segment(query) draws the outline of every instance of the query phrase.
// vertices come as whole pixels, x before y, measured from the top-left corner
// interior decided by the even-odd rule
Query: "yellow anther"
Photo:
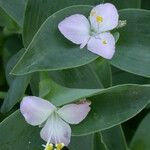
[[[106,40],[102,40],[103,45],[104,44],[107,44],[107,41]]]
[[[55,145],[57,149],[58,150],[62,150],[64,147],[65,146],[64,143],[60,143]]]
[[[92,11],[90,15],[92,16],[92,17],[96,15],[96,11]]]
[[[101,16],[96,16],[96,20],[98,23],[102,23],[103,21],[103,17]]]
[[[53,150],[53,144],[48,144],[45,148],[45,150]]]

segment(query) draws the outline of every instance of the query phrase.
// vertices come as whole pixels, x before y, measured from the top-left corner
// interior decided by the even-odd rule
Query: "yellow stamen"
[[[98,23],[102,23],[103,21],[103,17],[101,16],[96,16],[96,20]]]
[[[96,15],[96,11],[92,11],[90,15],[92,16],[92,17]]]
[[[107,41],[106,40],[102,40],[103,45],[104,44],[107,44]]]
[[[55,145],[57,149],[58,150],[62,150],[65,145],[63,144],[65,143],[60,143]]]
[[[53,144],[48,144],[45,149],[46,150],[53,150]]]

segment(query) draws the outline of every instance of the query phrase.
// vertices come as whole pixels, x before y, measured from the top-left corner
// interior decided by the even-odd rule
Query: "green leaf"
[[[127,20],[127,24],[124,28],[120,29],[120,38],[117,44],[117,48],[116,53],[114,57],[111,62],[112,64],[113,65],[119,68],[128,72],[132,73],[146,77],[150,77],[150,53],[149,49],[150,45],[149,38],[150,40],[150,27],[149,29],[150,23],[150,11],[134,9],[128,9],[124,10],[120,10],[120,19],[125,20]]]
[[[23,38],[25,47],[27,47],[31,41],[35,34],[46,19],[51,15],[57,11],[66,7],[74,5],[96,5],[104,1],[102,0],[67,0],[55,0],[55,3],[54,0],[44,0],[44,3],[43,0],[28,0],[27,6],[26,9],[24,25],[23,32]]]
[[[43,24],[37,33],[27,49],[23,56],[17,64],[13,70],[13,74],[25,74],[37,71],[58,70],[64,69],[81,66],[86,64],[96,59],[98,56],[92,53],[85,48],[81,50],[78,45],[76,45],[71,42],[65,38],[63,36],[58,29],[58,25],[60,21],[61,21],[68,16],[72,15],[73,14],[80,13],[85,15],[88,16],[92,7],[90,6],[73,6],[64,9],[58,12],[57,12],[48,18]]]
[[[7,78],[9,82],[10,86],[8,92],[5,97],[4,101],[1,108],[1,112],[8,112],[17,102],[21,100],[24,95],[26,89],[29,83],[30,79],[30,75],[21,76],[17,76],[17,77],[9,75],[10,70],[11,70],[16,62],[20,57],[24,51],[24,49],[21,50],[21,51],[12,57],[8,63],[6,71],[7,73]]]
[[[86,119],[81,124],[74,126],[73,127],[73,134],[76,135],[81,135],[88,134],[99,131],[100,130],[104,130],[108,128],[110,128],[127,120],[128,120],[134,116],[138,113],[149,103],[150,97],[150,86],[128,85],[123,85],[121,86],[117,86],[106,89],[105,89],[99,93],[97,93],[97,96],[92,97],[88,98],[92,103],[91,108],[92,106],[92,109],[90,113]]]
[[[150,148],[150,131],[149,133],[150,129],[150,113],[147,114],[147,115],[143,120],[139,126],[134,136],[130,145],[130,149],[133,150],[149,150]]]
[[[121,150],[126,150],[128,149],[127,144],[125,139],[124,134],[122,130],[121,126],[117,125],[119,126],[116,126],[112,128],[102,131],[101,134],[103,142],[105,143],[108,149],[109,150],[118,150],[116,149]]]
[[[98,58],[98,59],[89,64],[79,67],[76,68],[63,70],[59,71],[55,71],[49,72],[51,78],[56,82],[66,87],[72,88],[85,89],[93,89],[97,88],[110,87],[111,83],[111,69],[109,64],[106,60]]]
[[[82,12],[84,14],[89,14],[91,7],[85,6],[77,6],[73,7],[70,7],[60,11],[48,18],[46,22],[42,26],[34,38],[27,50],[25,54],[15,67],[13,71],[14,74],[24,74],[36,71],[47,70],[58,70],[62,69],[75,67],[83,65],[97,58],[97,56],[84,49],[81,51],[78,46],[73,44],[69,41],[64,38],[59,32],[53,32],[58,30],[57,27],[58,23],[65,17],[78,12],[78,13]],[[146,69],[150,67],[149,38],[148,38],[150,34],[147,34],[150,32],[149,23],[150,11],[131,9],[121,10],[120,13],[121,19],[127,19],[127,24],[125,28],[120,29],[120,38],[117,44],[117,50],[115,55],[111,63],[115,66],[121,69],[129,72],[147,77],[150,76],[150,69]],[[144,20],[148,20],[145,25]],[[51,26],[51,31],[47,26]],[[50,24],[52,22],[54,29]],[[52,36],[52,32],[53,34],[55,37]],[[40,55],[40,60],[39,58]]]
[[[21,28],[23,25],[24,14],[25,8],[25,0],[0,0],[0,6],[14,21],[19,25],[20,25]]]

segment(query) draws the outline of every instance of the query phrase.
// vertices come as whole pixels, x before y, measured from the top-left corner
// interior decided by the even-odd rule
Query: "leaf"
[[[150,148],[150,141],[149,143],[150,135],[150,131],[149,133],[150,129],[150,113],[147,114],[147,115],[143,120],[139,126],[131,142],[130,147],[131,150],[149,150]]]
[[[128,85],[120,85],[122,86],[117,86],[106,89],[97,94],[97,96],[92,97],[88,98],[92,103],[91,108],[92,106],[92,109],[90,113],[86,119],[80,124],[75,126],[73,126],[73,135],[81,135],[90,134],[98,131],[107,129],[119,124],[128,120],[134,116],[138,113],[149,103],[150,97],[150,86]]]
[[[25,8],[25,0],[0,0],[0,6],[14,21],[19,25],[20,25],[21,28],[23,25],[24,14]]]
[[[125,9],[120,11],[120,15],[122,20],[127,20],[127,24],[124,28],[120,29],[120,38],[117,44],[117,50],[115,55],[111,62],[111,64],[118,68],[119,68],[128,72],[132,73],[146,77],[150,77],[150,52],[149,50],[150,44],[149,40],[150,36],[150,27],[149,29],[150,23],[150,11],[134,9]]]
[[[89,12],[92,7],[90,6],[73,6],[64,9],[54,14],[47,19],[42,26],[30,44],[23,56],[19,61],[13,70],[13,74],[25,74],[37,71],[59,70],[64,69],[75,67],[80,67],[78,66],[84,65],[96,59],[98,56],[85,49],[87,48],[80,49],[78,45],[76,45],[64,38],[62,34],[59,32],[58,27],[59,22],[65,18],[66,16],[70,16],[72,14],[78,13],[82,13],[85,15],[89,14]]]
[[[10,85],[8,92],[5,97],[4,101],[1,107],[1,112],[8,112],[17,102],[21,100],[29,83],[30,79],[30,75],[20,76],[15,77],[10,75],[9,74],[10,71],[16,62],[20,57],[24,51],[24,49],[21,50],[21,51],[12,57],[8,63],[6,71],[8,73],[6,74]]]
[[[55,2],[52,0],[28,0],[27,6],[26,8],[25,19],[23,31],[23,39],[25,47],[27,47],[31,41],[35,34],[46,19],[51,15],[57,11],[66,7],[74,5],[95,5],[101,3],[103,0],[68,0],[55,0]]]
[[[108,149],[109,150],[117,150],[115,149],[122,150],[128,150],[127,144],[125,139],[123,131],[120,125],[119,125],[117,126],[116,126],[112,128],[102,131],[101,134],[103,142],[105,143]]]
[[[89,64],[79,67],[76,68],[63,70],[59,71],[55,71],[49,72],[50,76],[54,81],[63,86],[71,88],[86,89],[93,89],[98,88],[109,87],[111,84],[111,69],[109,64],[106,60],[98,58],[98,59]]]

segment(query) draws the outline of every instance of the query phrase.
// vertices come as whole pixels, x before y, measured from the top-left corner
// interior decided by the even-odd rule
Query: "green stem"
[[[0,92],[0,99],[4,99],[6,94],[6,92]]]

